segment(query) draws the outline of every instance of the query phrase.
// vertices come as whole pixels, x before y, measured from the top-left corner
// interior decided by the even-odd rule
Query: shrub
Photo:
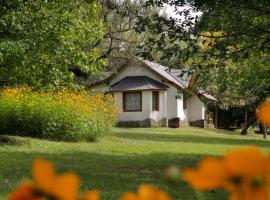
[[[85,92],[72,92],[68,91],[56,92],[34,92],[27,88],[6,88],[1,91],[0,100],[0,134],[4,134],[26,136],[54,139],[54,140],[85,141],[94,141],[98,136],[103,135],[109,132],[115,122],[115,109],[113,103],[113,99],[111,95],[95,94],[97,95],[90,95]]]

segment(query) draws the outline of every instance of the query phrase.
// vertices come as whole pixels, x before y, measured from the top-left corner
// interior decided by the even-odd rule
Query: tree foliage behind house
[[[153,32],[154,37],[150,37],[148,42],[144,43],[142,55],[151,58],[156,58],[151,55],[146,55],[152,52],[157,52],[162,55],[161,59],[165,59],[173,57],[177,58],[175,64],[177,66],[179,62],[190,69],[189,72],[193,75],[192,82],[222,98],[225,98],[228,103],[235,103],[255,106],[269,95],[269,87],[270,59],[269,55],[270,47],[269,37],[270,13],[270,1],[255,1],[249,0],[245,1],[221,0],[214,1],[202,0],[185,0],[169,1],[161,0],[155,1],[149,0],[147,4],[153,6],[162,7],[166,3],[176,7],[177,10],[175,14],[179,17],[163,18],[159,17],[151,18],[143,17],[139,26],[139,30],[143,32],[147,29]],[[200,12],[201,14],[196,16],[193,12]]]

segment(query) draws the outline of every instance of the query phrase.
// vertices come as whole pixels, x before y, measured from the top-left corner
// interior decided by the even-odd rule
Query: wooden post
[[[247,106],[245,109],[245,123],[244,121],[245,124],[246,134],[248,134],[248,117]]]
[[[218,128],[218,106],[216,102],[215,105],[215,128]]]
[[[245,108],[245,125],[246,129],[248,125],[248,117],[247,108]]]
[[[262,124],[263,138],[266,139],[267,139],[267,129],[265,124]]]

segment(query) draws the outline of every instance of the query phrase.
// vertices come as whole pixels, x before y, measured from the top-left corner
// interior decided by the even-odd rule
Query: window
[[[159,92],[157,91],[153,91],[152,94],[152,110],[155,111],[159,111]]]
[[[142,93],[140,92],[124,92],[123,95],[123,108],[124,112],[131,112],[138,111],[142,111]]]

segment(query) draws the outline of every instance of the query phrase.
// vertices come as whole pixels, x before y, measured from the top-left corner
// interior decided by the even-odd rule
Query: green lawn
[[[260,136],[253,135],[249,136],[240,136],[232,132],[210,129],[203,129],[186,127],[178,129],[156,128],[147,129],[141,128],[126,129],[122,128],[114,128],[112,135],[103,138],[99,141],[95,143],[72,143],[47,141],[36,139],[13,137],[8,138],[9,144],[0,143],[0,199],[5,199],[6,195],[24,178],[30,177],[31,173],[31,163],[34,158],[41,156],[52,161],[56,166],[58,172],[69,171],[76,171],[82,179],[82,190],[93,189],[97,189],[101,191],[103,200],[117,200],[124,191],[134,191],[139,184],[144,183],[153,184],[169,193],[176,200],[191,200],[196,199],[207,200],[226,199],[226,195],[221,191],[214,191],[206,193],[195,192],[183,182],[176,186],[169,185],[161,176],[162,171],[168,166],[174,164],[182,168],[190,166],[194,166],[197,161],[205,155],[221,155],[229,149],[253,145],[258,146],[265,150],[269,149],[270,142],[266,140],[262,140]]]

